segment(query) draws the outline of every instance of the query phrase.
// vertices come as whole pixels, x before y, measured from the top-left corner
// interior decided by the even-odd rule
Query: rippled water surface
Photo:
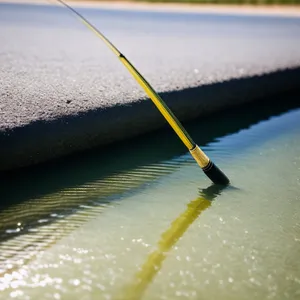
[[[258,112],[257,106],[226,112],[213,120],[198,121],[187,125],[188,130],[197,142],[231,179],[232,185],[226,189],[214,188],[171,131],[167,130],[124,143],[118,149],[114,147],[82,154],[67,160],[61,161],[9,176],[2,181],[2,196],[0,219],[0,299],[33,299],[255,299],[300,299],[300,110],[294,102],[290,104],[263,103]]]

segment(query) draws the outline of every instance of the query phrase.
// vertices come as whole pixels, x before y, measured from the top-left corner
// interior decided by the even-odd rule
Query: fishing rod
[[[213,183],[225,185],[229,184],[229,180],[225,174],[217,167],[191,138],[177,118],[153,88],[139,72],[119,50],[93,25],[76,10],[62,0],[55,0],[57,1],[76,15],[79,19],[86,27],[97,35],[111,50],[120,60],[134,78],[145,91],[160,112],[188,149],[190,153],[206,175],[210,178]]]

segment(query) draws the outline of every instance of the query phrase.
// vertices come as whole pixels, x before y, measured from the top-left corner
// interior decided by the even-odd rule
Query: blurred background
[[[206,4],[243,4],[245,5],[250,4],[261,5],[272,4],[270,5],[279,4],[300,4],[300,0],[133,0],[129,1],[123,0],[103,0],[106,2],[114,2],[112,1],[119,2],[123,1],[126,2],[142,2],[163,3],[185,3]],[[86,0],[88,1],[104,1],[102,0]],[[85,0],[72,0],[75,1],[80,1],[84,2]]]

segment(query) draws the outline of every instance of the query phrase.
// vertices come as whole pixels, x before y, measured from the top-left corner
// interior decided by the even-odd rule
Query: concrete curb
[[[98,109],[59,118],[49,121],[36,121],[24,126],[0,132],[0,171],[9,170],[32,165],[73,153],[101,145],[109,144],[121,140],[139,135],[155,130],[164,126],[165,122],[150,100],[142,100],[130,105],[119,105],[104,109]],[[300,68],[294,68],[267,74],[239,79],[235,79],[224,82],[160,94],[181,121],[186,121],[224,109],[256,100],[259,108],[259,99],[299,88]]]

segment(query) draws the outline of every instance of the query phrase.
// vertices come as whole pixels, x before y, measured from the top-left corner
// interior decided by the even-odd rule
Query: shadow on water
[[[85,152],[45,164],[11,173],[6,173],[1,182],[0,239],[0,270],[7,271],[5,266],[11,265],[13,269],[18,267],[18,262],[31,260],[40,251],[48,247],[103,211],[109,205],[117,205],[125,193],[133,193],[160,178],[173,172],[184,164],[194,164],[193,160],[179,157],[187,151],[170,129],[166,129],[117,144],[119,146],[111,145],[104,148]],[[259,106],[250,104],[209,116],[184,125],[199,145],[203,146],[219,138],[239,131],[274,116],[282,114],[300,106],[297,95],[293,94],[276,99],[269,99],[262,101]],[[212,187],[202,191],[200,197],[191,202],[190,208],[194,209],[192,221],[187,223],[185,229],[181,230],[182,234],[201,212],[198,208],[204,203],[210,204],[211,200],[220,193]]]
[[[162,176],[172,173],[181,166],[180,155],[188,152],[169,127],[165,129],[114,145],[110,145],[102,148],[84,152],[68,157],[37,166],[10,173],[6,173],[1,180],[0,227],[0,241],[25,233],[33,228],[45,225],[57,220],[76,213],[89,207],[105,206],[115,201],[122,193],[136,190],[154,181]],[[236,132],[274,116],[279,115],[299,106],[297,94],[280,96],[276,99],[264,99],[259,104],[248,104],[241,107],[237,107],[185,124],[188,131],[197,143],[202,147],[216,139]],[[192,159],[184,163],[193,163]]]
[[[155,163],[179,156],[188,152],[170,128],[166,127],[165,129],[143,135],[139,137],[103,147],[99,149],[95,149],[82,152],[35,166],[11,172],[0,173],[1,179],[1,195],[0,210],[7,206],[58,191],[64,188],[77,186],[82,184],[141,166]],[[184,124],[186,128],[198,145],[203,146],[221,137],[234,133],[277,115],[284,113],[300,106],[298,93],[289,95],[283,95],[269,99],[263,99],[260,103],[246,104],[240,107],[234,107],[200,119]]]

